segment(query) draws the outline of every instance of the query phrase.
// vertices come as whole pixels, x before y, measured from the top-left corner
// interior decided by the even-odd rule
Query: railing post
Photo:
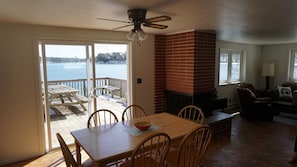
[[[84,80],[83,83],[83,95],[86,97],[88,97],[87,94],[86,84],[87,80]]]

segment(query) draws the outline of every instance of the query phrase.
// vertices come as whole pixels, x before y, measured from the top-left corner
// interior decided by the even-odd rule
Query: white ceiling
[[[0,22],[16,22],[43,25],[60,26],[95,29],[111,30],[124,25],[125,23],[97,20],[98,17],[102,18],[128,21],[127,10],[133,8],[144,8],[148,10],[146,18],[149,18],[161,15],[167,15],[173,18],[171,21],[166,21],[158,23],[170,26],[166,29],[162,30],[144,27],[143,30],[148,33],[159,34],[167,34],[196,29],[197,30],[213,30],[217,32],[218,39],[222,40],[242,43],[259,44],[286,43],[293,42],[297,42],[297,0],[0,0]],[[130,31],[133,27],[128,27],[116,31]]]

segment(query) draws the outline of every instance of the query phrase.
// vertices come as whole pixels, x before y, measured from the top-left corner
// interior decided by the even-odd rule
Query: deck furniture
[[[112,98],[114,97],[115,93],[115,92],[119,92],[121,93],[121,88],[113,86],[107,85],[102,85],[104,86],[96,87],[95,90],[99,90],[100,92],[100,94],[104,94],[105,91],[110,92]],[[121,98],[121,94],[120,95]]]
[[[154,114],[144,117],[139,118],[132,120],[121,122],[116,123],[112,126],[104,125],[73,131],[71,133],[75,140],[77,160],[80,164],[81,158],[80,150],[81,148],[89,155],[91,159],[97,162],[99,166],[101,166],[124,159],[130,156],[138,144],[142,141],[147,137],[156,132],[163,132],[169,135],[172,141],[178,141],[182,139],[186,134],[190,133],[193,129],[201,126],[202,125],[176,116],[165,112],[164,113]],[[141,121],[151,121],[153,126],[147,131],[137,131],[134,125],[134,123]]]
[[[53,107],[59,106],[63,105],[70,106],[77,104],[81,104],[80,105],[85,111],[87,110],[83,103],[88,103],[88,99],[78,94],[79,90],[75,89],[65,85],[48,85],[49,101],[50,106]]]

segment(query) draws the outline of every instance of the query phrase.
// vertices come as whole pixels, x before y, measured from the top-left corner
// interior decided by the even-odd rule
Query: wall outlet
[[[137,78],[137,84],[141,84],[142,82],[142,78]]]

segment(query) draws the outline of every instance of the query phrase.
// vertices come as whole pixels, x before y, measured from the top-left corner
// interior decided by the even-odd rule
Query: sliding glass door
[[[126,60],[127,58],[127,44],[119,44],[93,43],[83,44],[76,42],[42,41],[40,41],[39,46],[41,77],[41,82],[43,90],[43,98],[45,121],[45,128],[48,140],[47,143],[48,150],[59,146],[55,133],[61,133],[68,145],[74,140],[69,132],[86,127],[88,117],[91,113],[100,108],[107,108],[113,110],[119,117],[126,104],[127,100],[127,81],[128,77]],[[118,49],[118,52],[114,52]]]

